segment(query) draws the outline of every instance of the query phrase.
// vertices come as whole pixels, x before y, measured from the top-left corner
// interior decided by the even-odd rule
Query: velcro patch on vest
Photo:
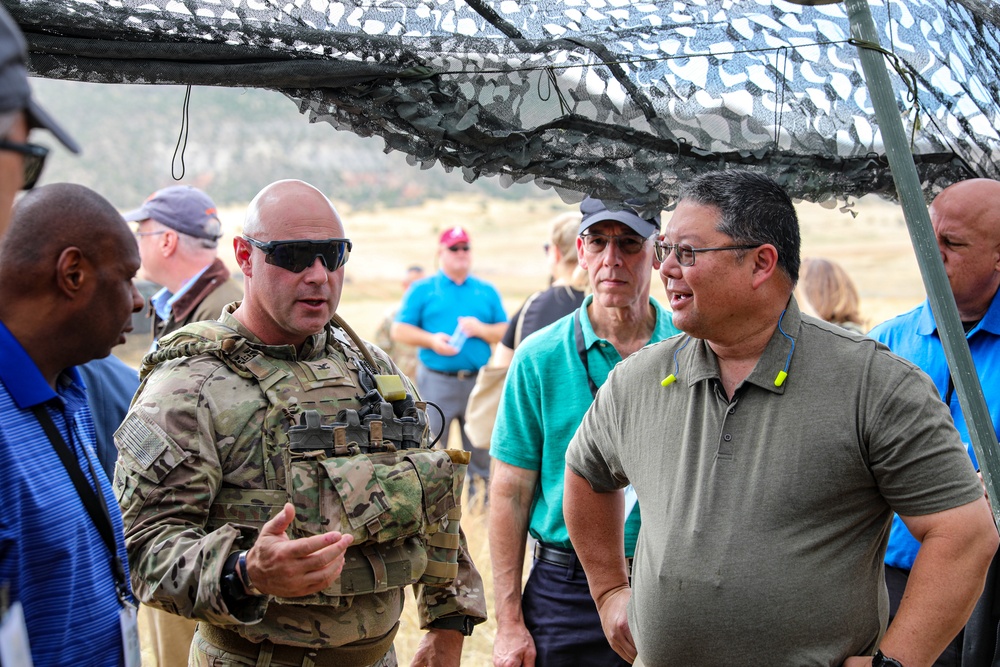
[[[173,441],[167,433],[157,424],[144,420],[134,412],[128,415],[115,434],[115,440],[120,452],[133,460],[139,466],[142,471],[146,471],[145,477],[150,477],[151,466],[165,456],[170,458],[166,467],[171,470],[179,461],[167,451],[178,449],[175,445],[171,447]]]

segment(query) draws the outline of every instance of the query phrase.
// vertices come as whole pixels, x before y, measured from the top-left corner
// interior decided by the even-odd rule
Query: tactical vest
[[[416,583],[438,586],[451,585],[458,572],[460,500],[470,454],[460,450],[429,450],[424,405],[418,403],[401,416],[396,416],[392,404],[384,401],[375,386],[379,365],[347,324],[336,318],[323,358],[312,361],[286,360],[265,356],[234,330],[216,321],[197,322],[162,340],[160,349],[143,359],[143,376],[164,360],[208,353],[217,357],[236,374],[256,382],[269,403],[261,426],[265,489],[221,488],[212,504],[206,529],[211,531],[231,522],[260,528],[288,501],[295,507],[295,519],[287,531],[292,540],[334,530],[354,537],[340,577],[325,589],[310,596],[276,600],[283,604],[348,605],[347,597],[387,591]],[[275,457],[283,463],[284,475],[278,479]]]

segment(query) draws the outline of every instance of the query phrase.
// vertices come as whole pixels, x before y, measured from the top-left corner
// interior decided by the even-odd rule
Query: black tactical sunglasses
[[[347,238],[334,238],[323,240],[285,240],[262,242],[247,236],[242,236],[245,240],[261,250],[265,255],[265,262],[296,273],[300,273],[313,265],[317,257],[321,258],[328,271],[335,271],[347,263],[353,243]]]

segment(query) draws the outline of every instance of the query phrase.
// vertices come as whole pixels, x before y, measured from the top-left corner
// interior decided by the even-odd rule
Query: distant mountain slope
[[[293,102],[276,91],[201,87],[192,89],[188,116],[189,124],[182,181],[206,189],[219,205],[246,203],[264,184],[283,178],[300,178],[318,186],[336,200],[361,209],[376,203],[389,206],[413,204],[458,192],[475,192],[513,199],[550,196],[534,186],[515,186],[504,190],[495,178],[468,185],[458,172],[447,173],[439,166],[424,170],[408,164],[403,153],[385,153],[382,139],[360,137],[325,124],[310,124]],[[83,156],[75,157],[60,148],[51,155],[41,182],[73,181],[93,187],[122,209],[132,208],[157,188],[175,183],[170,172],[181,174],[180,153],[173,159],[182,124],[185,87],[175,86],[114,85],[35,79],[31,82],[42,104],[65,126],[84,148]],[[56,143],[40,131],[35,139],[51,147]]]

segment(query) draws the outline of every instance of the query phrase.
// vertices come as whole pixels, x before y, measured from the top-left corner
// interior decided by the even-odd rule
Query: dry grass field
[[[560,211],[573,210],[554,195],[550,198],[513,201],[458,197],[410,208],[363,211],[340,210],[355,247],[346,270],[348,280],[339,312],[364,337],[371,337],[384,313],[398,302],[401,292],[399,282],[407,265],[420,264],[432,271],[437,235],[446,227],[460,224],[470,229],[475,273],[498,286],[509,313],[528,295],[547,283],[542,244],[547,241],[549,220]],[[806,203],[799,206],[803,237],[803,256],[825,257],[840,262],[854,279],[861,293],[863,313],[870,326],[917,304],[923,297],[923,286],[899,206],[884,201],[866,199],[854,206],[858,217]],[[473,558],[482,572],[491,614],[493,603],[485,514],[481,507],[467,508],[463,523]],[[489,666],[495,627],[492,620],[478,627],[473,637],[465,642],[464,664],[473,667]],[[408,603],[396,644],[400,665],[408,665],[422,633],[418,629],[413,603]],[[119,355],[135,365],[145,347],[145,336],[137,336]],[[242,210],[221,212],[230,235],[239,233]],[[654,276],[652,292],[655,298],[663,298],[661,282]],[[228,238],[221,253],[224,259],[231,262]],[[146,665],[155,664],[147,653]]]

